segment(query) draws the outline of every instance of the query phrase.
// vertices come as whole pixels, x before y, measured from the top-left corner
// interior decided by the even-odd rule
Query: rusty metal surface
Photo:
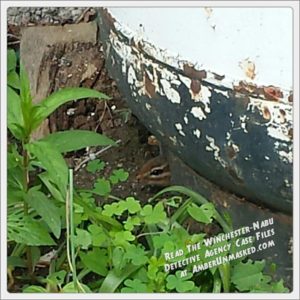
[[[204,69],[198,69],[192,64],[169,55],[164,51],[132,34],[129,30],[124,28],[104,9],[100,9],[99,26],[100,38],[103,43],[106,56],[106,64],[111,76],[117,81],[120,91],[124,94],[131,109],[155,135],[185,162],[201,175],[215,183],[233,192],[261,205],[288,213],[292,213],[293,127],[292,119],[293,109],[293,93],[276,86],[258,86],[247,81],[229,81],[225,75],[219,75]],[[255,69],[250,62],[245,62],[243,66],[249,77],[254,76]]]

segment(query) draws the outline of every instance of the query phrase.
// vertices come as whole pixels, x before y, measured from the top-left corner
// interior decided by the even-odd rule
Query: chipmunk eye
[[[163,173],[163,170],[161,169],[157,169],[159,168],[152,170],[150,174],[150,175],[155,176],[157,176]]]

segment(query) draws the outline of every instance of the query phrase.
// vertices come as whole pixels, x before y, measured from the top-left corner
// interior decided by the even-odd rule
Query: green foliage
[[[62,153],[92,146],[116,145],[113,141],[102,135],[81,130],[77,130],[53,133],[39,140],[32,141],[32,134],[45,119],[61,105],[70,101],[91,97],[104,100],[110,99],[102,93],[84,88],[71,88],[59,90],[36,105],[32,101],[28,77],[22,65],[18,68],[17,57],[13,51],[8,51],[8,129],[17,141],[10,144],[8,154],[8,222],[7,226],[8,240],[12,250],[8,266],[9,271],[26,266],[33,284],[21,286],[23,293],[35,293],[58,292],[64,293],[117,292],[129,293],[146,292],[288,292],[281,281],[274,281],[273,277],[265,272],[265,262],[236,260],[224,265],[201,272],[192,272],[192,265],[187,266],[188,274],[183,274],[180,268],[165,271],[166,254],[184,248],[177,259],[185,259],[190,255],[185,245],[200,243],[201,247],[198,252],[202,262],[209,260],[205,256],[205,251],[213,250],[222,244],[204,247],[205,233],[191,234],[183,225],[189,216],[201,225],[216,223],[226,232],[232,229],[230,221],[222,217],[212,204],[200,195],[184,187],[174,186],[161,190],[147,204],[129,195],[124,200],[111,195],[114,185],[124,183],[130,175],[123,169],[112,170],[108,176],[104,161],[97,159],[88,163],[86,171],[99,175],[91,190],[83,190],[73,189],[72,173],[68,168]],[[54,246],[55,256],[49,259],[48,275],[32,274],[41,257],[48,254],[49,246]],[[166,193],[171,193],[171,196],[160,198]]]
[[[169,275],[167,278],[167,282],[166,287],[170,290],[175,290],[180,293],[188,292],[193,290],[195,285],[193,281],[187,280],[192,278],[192,274],[188,274],[187,276],[181,277],[181,272],[177,270],[176,275]]]
[[[104,169],[105,165],[106,164],[102,161],[98,159],[94,159],[96,160],[93,160],[89,162],[88,163],[86,169],[88,172],[95,173],[98,171],[100,171]]]

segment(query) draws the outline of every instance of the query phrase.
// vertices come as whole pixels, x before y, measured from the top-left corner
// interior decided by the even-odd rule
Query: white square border
[[[98,299],[170,299],[260,299],[264,298],[269,299],[299,299],[299,217],[297,217],[299,212],[299,52],[299,1],[142,1],[54,1],[1,1],[1,113],[0,117],[1,123],[1,217],[1,279],[0,283],[1,293],[1,299],[54,299]],[[257,294],[244,293],[226,294],[186,294],[162,294],[158,293],[148,294],[71,294],[34,294],[8,293],[6,289],[7,284],[6,273],[6,208],[6,174],[7,170],[6,161],[7,146],[6,133],[7,128],[6,117],[6,50],[7,40],[6,36],[7,32],[7,7],[19,7],[64,6],[77,6],[81,7],[104,6],[134,6],[138,7],[143,6],[168,6],[172,7],[205,6],[223,6],[240,7],[245,6],[262,7],[274,7],[281,6],[293,8],[294,16],[294,114],[294,174],[293,179],[294,183],[293,204],[293,230],[294,236],[293,240],[294,262],[293,291],[288,294],[275,294],[271,293]],[[5,290],[1,289],[5,286]]]

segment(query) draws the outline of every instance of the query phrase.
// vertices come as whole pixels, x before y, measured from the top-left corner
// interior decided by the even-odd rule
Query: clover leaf
[[[76,234],[74,237],[74,242],[75,246],[79,246],[83,249],[87,249],[92,243],[92,241],[91,234],[87,231],[82,229],[76,228]]]
[[[130,245],[127,249],[126,251],[125,258],[130,260],[132,263],[132,264],[137,266],[145,264],[148,260],[148,258],[145,252],[145,250],[138,246],[132,245]]]
[[[101,196],[108,196],[111,191],[111,186],[109,181],[105,179],[101,178],[99,178],[94,185],[94,187],[93,192]]]
[[[188,274],[187,276],[181,277],[181,271],[177,271],[176,274],[177,275],[169,275],[167,278],[167,283],[166,285],[169,290],[175,290],[180,293],[191,291],[193,290],[195,285],[193,281],[189,281],[188,278],[189,280],[192,276],[192,274]]]
[[[88,231],[90,232],[92,240],[92,245],[95,246],[104,246],[102,245],[106,242],[107,238],[106,234],[104,233],[103,228],[97,225],[93,224],[92,224],[88,226]]]
[[[127,220],[124,223],[124,228],[129,231],[133,230],[134,226],[137,226],[141,224],[140,218],[135,216],[136,217],[133,217],[129,216]]]
[[[135,293],[133,292],[140,293],[147,292],[147,285],[140,280],[138,279],[130,280],[132,279],[128,279],[123,283],[127,286],[121,289],[122,294],[123,293]]]
[[[142,212],[141,210],[141,215],[144,216],[144,220],[146,224],[157,224],[157,223],[166,221],[166,214],[162,203],[158,203],[154,208],[149,204],[143,207]]]
[[[117,170],[113,170],[113,172],[111,176],[110,175],[109,179],[113,185],[114,184],[115,184],[119,182],[123,182],[127,180],[129,176],[129,173],[127,172],[123,169],[119,169]]]
[[[102,161],[98,159],[94,159],[96,160],[89,161],[87,165],[86,170],[91,173],[97,173],[95,172],[99,171],[103,170],[105,166],[105,162]]]
[[[253,263],[251,260],[250,260],[245,263],[241,262],[234,266],[233,269],[231,280],[239,291],[248,291],[254,288],[260,284],[263,280],[263,276],[262,271],[264,269],[265,265],[265,261],[257,261]]]
[[[114,244],[117,245],[123,246],[128,245],[128,242],[133,241],[135,240],[135,236],[129,231],[121,231],[114,234]]]

